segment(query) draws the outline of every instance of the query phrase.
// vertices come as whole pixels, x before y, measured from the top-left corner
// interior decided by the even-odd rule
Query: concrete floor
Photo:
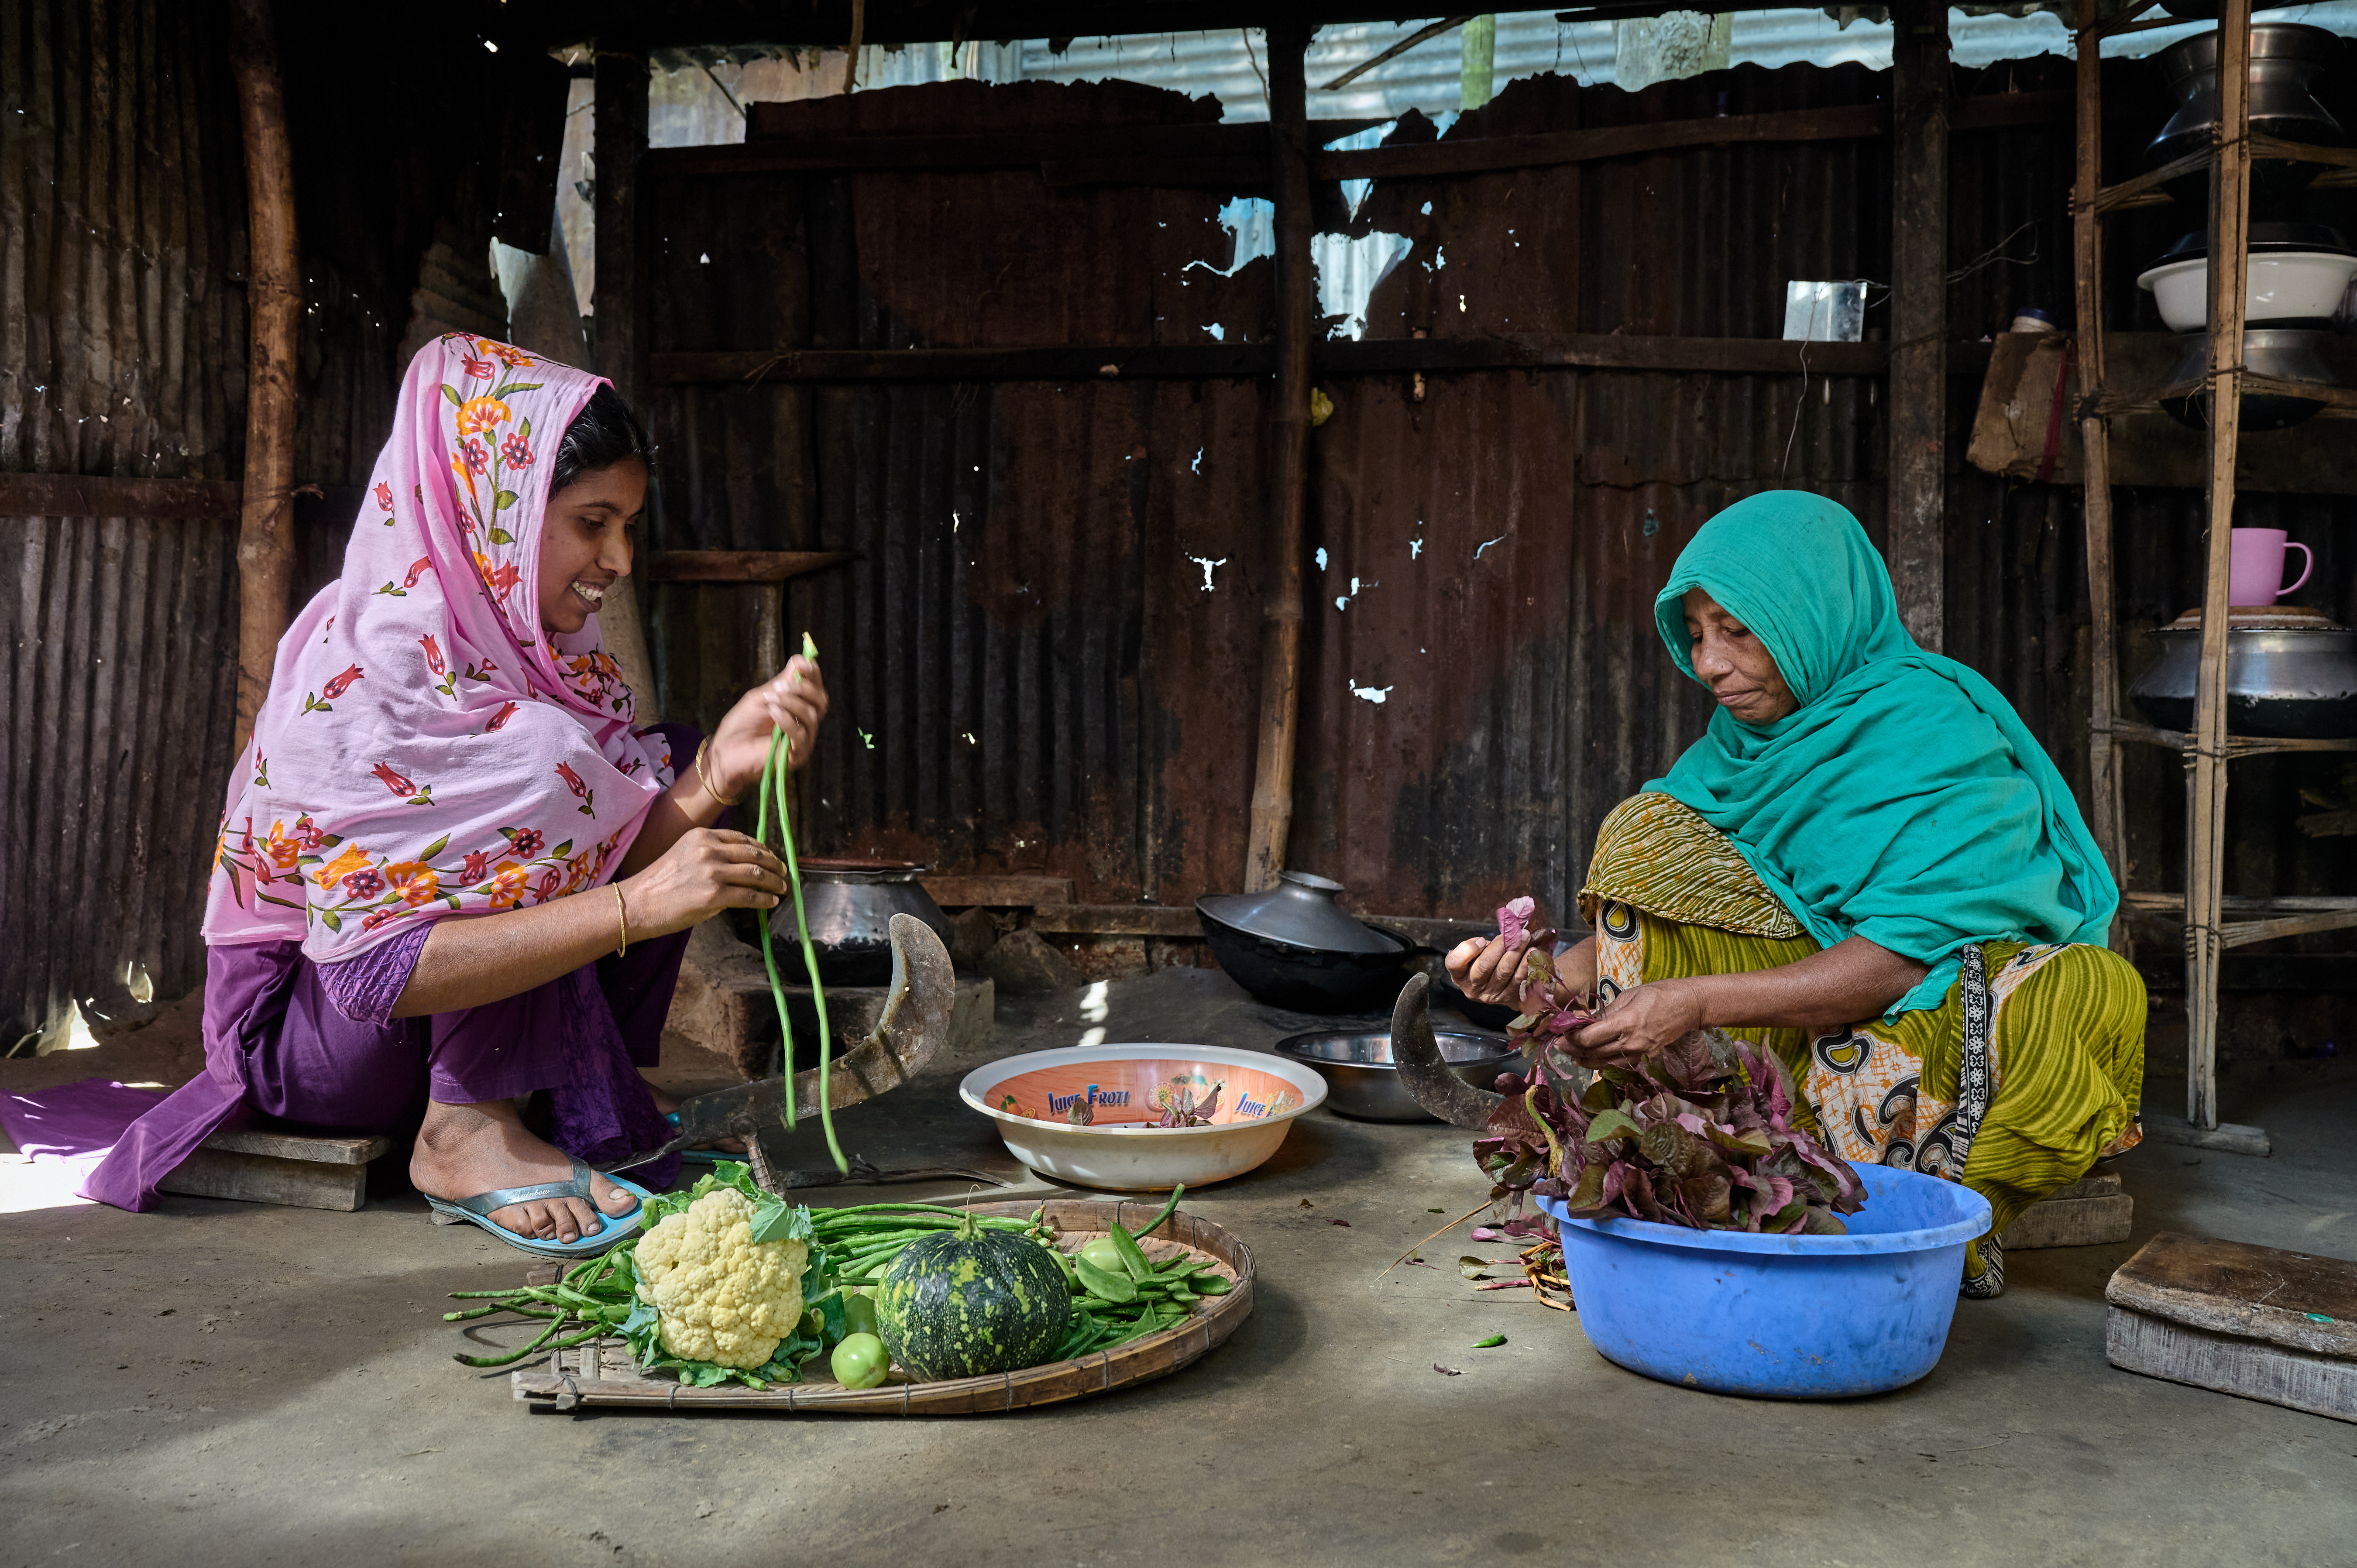
[[[1731,1400],[1652,1383],[1602,1361],[1570,1316],[1426,1269],[1383,1267],[1484,1190],[1458,1131],[1304,1117],[1270,1165],[1187,1200],[1250,1242],[1261,1266],[1257,1311],[1229,1343],[1185,1372],[1123,1393],[1006,1416],[927,1419],[533,1411],[510,1402],[506,1376],[458,1369],[442,1293],[519,1279],[525,1261],[471,1230],[435,1228],[399,1181],[350,1216],[172,1197],[144,1217],[84,1206],[0,1213],[9,1300],[0,1407],[0,1563],[1403,1563],[2207,1564],[2357,1563],[2357,1427],[2115,1371],[2104,1360],[2104,1280],[2151,1232],[2173,1228],[2342,1256],[2357,1255],[2357,1074],[2342,1062],[2230,1072],[2225,1112],[2275,1134],[2269,1161],[2150,1144],[2121,1162],[2137,1217],[2130,1244],[2013,1256],[2004,1299],[1960,1304],[1947,1355],[1929,1379],[1889,1397],[1818,1406]],[[1207,972],[1175,971],[1112,986],[1109,1036],[1265,1046],[1293,1025]],[[953,1099],[966,1059],[840,1122],[846,1146],[877,1158],[1010,1167],[985,1124]],[[1071,1043],[1083,1029],[1078,994],[1002,1004],[995,1054]],[[132,1039],[76,1062],[0,1063],[0,1089],[137,1065]],[[1448,1238],[1431,1255],[1498,1254]],[[2152,1103],[2173,1108],[2182,1087],[2160,1079]]]

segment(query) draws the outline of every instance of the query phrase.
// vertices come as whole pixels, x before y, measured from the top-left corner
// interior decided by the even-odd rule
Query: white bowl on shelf
[[[2357,256],[2324,252],[2281,252],[2252,254],[2247,258],[2245,312],[2250,326],[2286,321],[2327,321],[2336,314],[2357,273]],[[2200,256],[2158,265],[2138,275],[2137,285],[2153,293],[2163,321],[2173,332],[2193,332],[2207,329],[2209,294],[2207,256]]]
[[[993,1119],[1010,1155],[1040,1175],[1064,1183],[1117,1190],[1166,1191],[1180,1182],[1191,1188],[1246,1173],[1275,1154],[1294,1120],[1325,1101],[1327,1083],[1313,1069],[1268,1053],[1188,1044],[1140,1043],[1079,1047],[1020,1054],[976,1069],[961,1082],[959,1095],[968,1105]],[[1184,1128],[1155,1128],[1156,1096],[1180,1079],[1198,1101],[1222,1085],[1213,1125]],[[1077,1125],[1069,1119],[1073,1102],[1085,1098],[1092,1122]]]

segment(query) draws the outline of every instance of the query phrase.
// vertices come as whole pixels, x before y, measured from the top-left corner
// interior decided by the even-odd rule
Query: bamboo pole
[[[639,172],[647,144],[650,78],[644,56],[607,48],[596,54],[592,129],[596,205],[593,338],[596,370],[608,379],[645,424],[650,384],[645,370],[648,289]],[[632,576],[614,584],[598,616],[600,639],[633,694],[633,720],[642,726],[661,718],[660,691],[654,679],[640,600]],[[655,496],[650,491],[647,517],[656,515]]]
[[[1893,163],[1893,332],[1889,386],[1889,496],[1886,543],[1901,618],[1916,642],[1935,652],[1943,646],[1944,585],[1948,190],[1951,69],[1945,0],[1912,0],[1894,10]]]
[[[2086,412],[2081,419],[2086,564],[2091,607],[2090,803],[2093,830],[2115,880],[2125,886],[2126,874],[2121,804],[2122,746],[2113,732],[2118,709],[2116,607],[2107,421],[2096,412],[2094,395],[2083,396]],[[2091,27],[2077,35],[2076,97],[2077,159],[2073,217],[2078,365],[2083,394],[2098,394],[2104,385],[2106,359],[2102,314],[2103,226],[2095,203],[2102,183],[2101,36]],[[2126,921],[2115,920],[2114,945],[2126,938]]]
[[[1275,568],[1265,605],[1260,721],[1244,884],[1248,892],[1272,887],[1286,864],[1298,720],[1303,607],[1307,450],[1310,393],[1310,337],[1314,302],[1305,59],[1310,30],[1290,23],[1268,30],[1271,169],[1274,188],[1277,360],[1267,478]]]
[[[2228,757],[2226,748],[2226,670],[2230,627],[2228,584],[2242,381],[2249,177],[2248,72],[2251,0],[2227,0],[2219,25],[2219,148],[2212,169],[2209,278],[2210,373],[2212,395],[2207,561],[2193,742],[2186,755],[2190,768],[2187,871],[2189,1055],[2188,1122],[2212,1130],[2219,1124],[2215,1093],[2216,1046]]]
[[[289,145],[271,0],[233,0],[229,15],[229,51],[238,92],[247,178],[250,263],[247,291],[249,360],[243,480],[237,553],[240,602],[236,745],[242,751],[270,686],[277,646],[289,623],[292,564],[292,487],[296,411],[296,355],[300,312],[299,254]]]

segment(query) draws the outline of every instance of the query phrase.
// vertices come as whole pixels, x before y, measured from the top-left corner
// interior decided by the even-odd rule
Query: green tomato
[[[874,1335],[877,1331],[877,1317],[874,1299],[862,1290],[856,1290],[845,1295],[843,1306],[846,1335]]]
[[[1117,1244],[1109,1235],[1088,1242],[1082,1248],[1077,1255],[1099,1269],[1119,1277],[1129,1277],[1122,1252]]]
[[[888,1369],[889,1358],[884,1343],[873,1333],[861,1332],[847,1336],[833,1351],[830,1366],[834,1377],[845,1388],[856,1391],[871,1389],[882,1383]]]

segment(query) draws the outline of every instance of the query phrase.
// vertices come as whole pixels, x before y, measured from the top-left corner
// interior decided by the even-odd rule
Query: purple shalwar
[[[212,1133],[257,1113],[313,1128],[375,1132],[415,1127],[429,1102],[472,1103],[549,1091],[554,1146],[591,1165],[664,1144],[673,1133],[638,1069],[654,1066],[689,933],[650,939],[522,994],[463,1011],[396,1020],[391,1016],[431,929],[424,925],[349,961],[315,965],[291,940],[210,949],[203,1016],[206,1069],[132,1124],[84,1184],[83,1196],[133,1211],[153,1207],[158,1183]],[[632,1179],[661,1191],[677,1176],[674,1155],[633,1170]],[[668,725],[675,747],[694,748],[696,732]]]

